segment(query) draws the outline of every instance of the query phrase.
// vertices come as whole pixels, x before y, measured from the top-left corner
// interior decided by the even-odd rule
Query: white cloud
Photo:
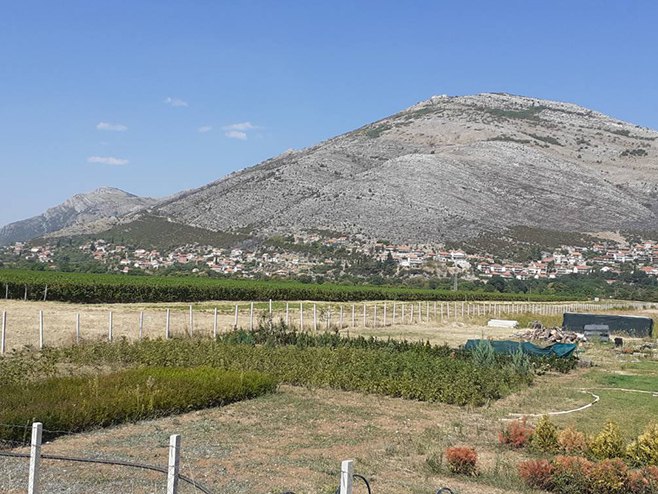
[[[212,126],[202,126],[198,128],[198,132],[201,133],[206,133],[211,131],[212,130]]]
[[[181,99],[177,98],[167,97],[164,101],[164,103],[170,106],[175,107],[187,107],[189,106],[187,102]]]
[[[258,127],[247,121],[247,122],[236,123],[228,125],[223,127],[224,130],[231,130],[244,131],[257,129],[260,127]]]
[[[232,130],[225,132],[225,136],[229,138],[241,140],[247,140],[247,136],[246,132],[244,132],[236,130]]]
[[[123,132],[128,130],[128,127],[122,124],[105,122],[100,122],[95,126],[99,130],[103,130],[110,131]]]
[[[120,166],[128,164],[130,162],[126,159],[114,157],[110,157],[92,156],[87,159],[88,163],[109,165],[114,166]]]

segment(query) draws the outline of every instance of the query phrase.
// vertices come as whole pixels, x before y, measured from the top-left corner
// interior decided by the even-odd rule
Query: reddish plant
[[[519,463],[518,468],[519,475],[526,485],[533,488],[546,490],[550,490],[554,484],[552,482],[553,466],[548,460],[542,459],[540,460],[529,460]]]
[[[552,474],[553,489],[557,492],[584,493],[589,492],[590,481],[589,476],[593,466],[592,462],[583,457],[573,456],[557,456],[553,462],[553,476]]]
[[[631,471],[628,475],[628,487],[627,491],[630,494],[654,494],[658,493],[658,467],[654,466],[650,466],[637,470]]]
[[[509,422],[503,430],[499,432],[499,443],[515,448],[521,448],[526,446],[529,442],[534,432],[534,428],[526,423],[526,417]]]
[[[594,492],[604,494],[623,494],[628,492],[628,467],[621,459],[607,459],[593,464],[589,473],[590,487]]]
[[[445,450],[445,455],[450,471],[454,473],[468,475],[475,475],[476,473],[477,454],[475,450],[469,447],[452,447]]]

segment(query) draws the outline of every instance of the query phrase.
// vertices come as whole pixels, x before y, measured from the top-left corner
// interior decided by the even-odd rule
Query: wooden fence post
[[[235,308],[234,323],[234,328],[236,331],[238,327],[239,309],[238,304],[235,304]]]
[[[3,311],[2,316],[2,322],[0,340],[0,354],[4,355],[6,350],[6,322],[7,318],[6,311]]]
[[[343,305],[340,305],[340,329],[342,330],[344,326],[344,310]]]
[[[47,300],[48,286],[46,283],[44,290],[43,301],[45,302]]]
[[[396,302],[394,302],[393,305],[392,321],[392,325],[395,325],[396,315],[396,311],[397,307],[396,306]]]
[[[39,494],[40,490],[39,482],[42,436],[42,423],[38,422],[32,424],[31,448],[30,453],[29,476],[28,487],[28,494]]]
[[[178,494],[178,484],[179,478],[180,458],[181,436],[177,434],[170,436],[168,468],[167,489],[167,494]]]
[[[365,302],[363,305],[363,326],[366,327],[367,327],[367,310]]]
[[[165,338],[168,339],[170,338],[170,310],[168,307],[166,310],[165,333]]]
[[[355,304],[352,304],[352,327],[355,327],[356,322],[355,321]]]
[[[285,323],[286,327],[289,327],[289,302],[286,302],[285,315]]]
[[[387,304],[385,301],[383,309],[383,326],[386,327],[387,323]]]
[[[113,314],[111,310],[109,313],[108,332],[108,341],[112,343],[113,335]]]
[[[9,296],[9,288],[7,283],[5,283],[5,300],[8,300]]]
[[[43,349],[44,343],[44,317],[43,312],[41,309],[39,312],[39,349]]]
[[[353,460],[346,460],[341,463],[340,494],[353,494]]]
[[[76,313],[76,344],[79,344],[80,340],[80,313]]]
[[[373,328],[376,327],[377,327],[377,306],[375,303],[374,307],[373,322]]]
[[[216,338],[217,336],[217,332],[218,318],[217,309],[215,306],[214,310],[213,319],[213,338]]]

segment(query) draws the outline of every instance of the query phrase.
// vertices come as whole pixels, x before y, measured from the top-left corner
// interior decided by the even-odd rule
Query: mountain
[[[75,195],[59,205],[49,209],[42,214],[31,218],[6,225],[0,229],[0,245],[10,244],[19,241],[25,241],[64,229],[74,233],[81,233],[86,225],[92,222],[101,222],[104,227],[115,222],[117,218],[149,206],[157,202],[153,199],[139,197],[116,188],[102,187],[91,192]]]
[[[184,192],[153,207],[152,212],[175,222],[216,231],[264,234],[314,229],[363,234],[369,237],[402,242],[444,241],[471,238],[483,232],[498,232],[517,226],[561,231],[592,232],[626,229],[656,229],[658,209],[658,133],[576,105],[505,94],[480,94],[460,97],[437,96],[384,119],[301,151],[289,152],[195,190]]]

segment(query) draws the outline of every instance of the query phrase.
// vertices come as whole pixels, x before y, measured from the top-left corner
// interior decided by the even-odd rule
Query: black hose
[[[85,463],[91,463],[131,467],[154,471],[168,475],[168,469],[157,466],[130,462],[118,460],[111,460],[95,459],[68,457],[58,455],[42,454],[40,458],[51,460],[67,461]],[[205,494],[213,494],[208,488],[198,483],[189,477],[179,474],[178,476],[180,480],[189,484]],[[0,456],[22,458],[30,458],[30,454],[9,452],[0,452]]]

